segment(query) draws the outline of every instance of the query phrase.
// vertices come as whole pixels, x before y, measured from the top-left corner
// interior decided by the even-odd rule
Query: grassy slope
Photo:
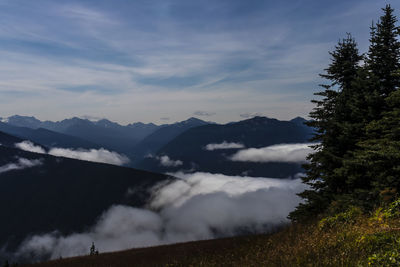
[[[400,266],[400,200],[394,209],[380,209],[370,215],[362,215],[356,208],[352,210],[306,224],[294,224],[272,235],[260,235],[193,242],[148,248],[136,249],[112,253],[104,253],[94,256],[79,257],[59,260],[33,265],[37,267],[53,266],[57,267],[78,266],[188,266]]]

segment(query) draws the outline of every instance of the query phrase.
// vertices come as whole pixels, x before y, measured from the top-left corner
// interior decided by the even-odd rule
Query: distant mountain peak
[[[40,127],[41,121],[32,116],[24,116],[18,115],[14,115],[2,120],[2,121],[15,126],[26,127],[32,128],[36,129],[36,128]]]
[[[17,120],[28,120],[41,121],[37,119],[33,116],[24,116],[18,115],[14,115],[7,118],[10,120],[14,119]]]
[[[198,122],[199,121],[204,122],[202,120],[194,117],[191,117],[188,119],[184,121],[190,122],[194,122],[194,121]]]
[[[246,120],[244,120],[248,122],[263,123],[267,123],[273,121],[279,121],[276,119],[263,116],[256,116],[254,117]]]
[[[87,120],[94,122],[100,121],[100,120],[104,119],[104,118],[88,115],[84,115],[79,117],[82,119]]]
[[[157,125],[153,123],[146,123],[140,122],[136,122],[134,123],[129,124],[126,126],[133,127],[157,127]]]
[[[103,119],[96,121],[96,123],[107,124],[118,124],[116,123],[104,118],[105,119]]]
[[[305,124],[303,123],[307,121],[307,120],[299,116],[296,117],[289,121],[297,124]]]
[[[113,122],[107,119],[102,119],[96,122],[92,122],[96,125],[101,126],[106,128],[113,127],[123,127],[120,124]]]
[[[61,123],[70,122],[70,123],[77,122],[90,122],[89,120],[80,118],[78,117],[73,117],[71,118],[65,119],[61,121]]]
[[[297,121],[302,120],[300,121],[305,121],[307,120],[302,117],[298,116],[290,120],[293,121]]]

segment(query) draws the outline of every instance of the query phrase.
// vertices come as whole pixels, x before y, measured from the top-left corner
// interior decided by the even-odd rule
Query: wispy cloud
[[[116,165],[123,165],[129,163],[130,160],[124,155],[111,151],[102,148],[98,149],[78,149],[56,148],[51,148],[47,153],[42,147],[35,145],[29,141],[24,141],[16,144],[15,143],[15,147],[27,151],[36,153],[47,154],[54,156],[70,158],[81,160],[94,162],[105,163]]]
[[[17,143],[16,142],[15,147],[22,150],[31,152],[35,153],[46,154],[46,152],[41,146],[35,145],[32,142],[28,141],[22,141],[24,142]]]
[[[205,147],[205,149],[211,151],[215,150],[228,149],[240,149],[245,147],[244,145],[240,143],[228,142],[224,141],[224,142],[216,144],[216,143],[207,144]]]
[[[99,149],[82,149],[74,150],[76,149],[55,148],[51,148],[48,153],[50,155],[70,158],[94,162],[106,163],[116,165],[123,165],[128,163],[129,159],[125,156],[118,153],[101,148]]]
[[[175,167],[183,165],[183,162],[180,160],[174,160],[169,157],[170,156],[165,155],[163,156],[157,157],[157,158],[162,166],[167,167]]]
[[[56,13],[61,16],[75,20],[84,21],[82,22],[94,24],[98,26],[103,26],[109,24],[113,25],[117,24],[117,18],[112,18],[107,14],[101,11],[95,10],[92,6],[91,8],[76,4],[71,5],[65,5],[58,7],[58,11],[60,11]]]
[[[43,164],[41,159],[36,159],[32,160],[24,158],[18,158],[17,162],[15,163],[9,163],[0,167],[0,174],[11,171],[16,170],[20,170],[28,168],[30,168],[42,165]]]
[[[245,119],[249,118],[252,118],[258,116],[263,116],[263,114],[261,113],[244,113],[240,114],[241,119],[242,118],[247,118]]]
[[[215,112],[200,111],[196,111],[192,114],[198,116],[205,116],[207,117],[212,116],[216,114]]]
[[[315,151],[309,146],[316,145],[309,143],[301,143],[299,144],[281,144],[260,148],[250,148],[241,150],[236,153],[230,158],[232,161],[253,162],[287,162],[304,163],[307,161],[306,159],[309,154]]]

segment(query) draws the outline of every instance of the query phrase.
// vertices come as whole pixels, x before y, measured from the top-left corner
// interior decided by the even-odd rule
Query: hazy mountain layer
[[[145,156],[149,154],[153,154],[157,152],[161,148],[176,137],[182,133],[192,128],[209,124],[210,123],[194,118],[188,118],[190,119],[181,122],[169,125],[162,127],[142,140],[139,144],[133,147],[130,153],[135,161],[140,160]]]
[[[2,120],[10,125],[35,129],[43,128],[49,130],[83,139],[108,149],[124,152],[157,129],[161,127],[151,123],[147,124],[139,123],[135,123],[124,126],[105,119],[97,121],[91,121],[87,119],[76,118],[76,117],[56,122],[48,121],[40,121],[33,117],[15,115]]]
[[[255,118],[225,125],[207,125],[190,129],[178,136],[159,150],[153,157],[149,157],[145,159],[137,165],[140,168],[161,172],[171,172],[184,169],[216,173],[222,173],[228,175],[235,175],[244,174],[252,176],[273,177],[287,177],[295,174],[301,171],[301,163],[286,162],[283,158],[280,163],[275,161],[267,162],[243,162],[233,161],[229,158],[241,149],[252,148],[261,148],[278,144],[285,144],[304,143],[308,141],[311,136],[312,129],[303,124],[304,119],[298,118],[291,121],[281,121],[264,117],[255,117]],[[214,150],[212,145],[216,146]]]
[[[100,148],[101,146],[95,143],[83,139],[68,135],[41,128],[35,129],[24,127],[15,126],[5,123],[0,122],[0,131],[7,133],[11,135],[16,136],[22,139],[29,140],[47,147],[52,147],[75,148],[87,148],[85,149],[94,148]]]

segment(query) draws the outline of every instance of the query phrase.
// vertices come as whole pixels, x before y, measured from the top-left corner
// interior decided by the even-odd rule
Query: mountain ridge
[[[283,143],[287,144],[300,143],[304,143],[308,141],[313,133],[313,129],[299,122],[299,118],[294,121],[282,121],[270,118],[257,116],[253,118],[240,121],[235,123],[223,124],[210,124],[189,129],[178,136],[162,147],[151,157],[147,157],[136,165],[138,168],[160,172],[172,172],[182,170],[189,170],[216,173],[222,173],[228,175],[245,175],[266,177],[285,178],[293,176],[302,171],[301,164],[284,162],[280,163],[266,162],[268,163],[238,162],[234,162],[228,159],[234,152],[238,151],[238,148],[209,151],[204,148],[210,144],[219,144],[225,142],[230,142],[239,144],[246,148],[260,148]],[[163,156],[167,156],[173,160],[178,160],[183,163],[176,166],[162,166],[158,160]]]

